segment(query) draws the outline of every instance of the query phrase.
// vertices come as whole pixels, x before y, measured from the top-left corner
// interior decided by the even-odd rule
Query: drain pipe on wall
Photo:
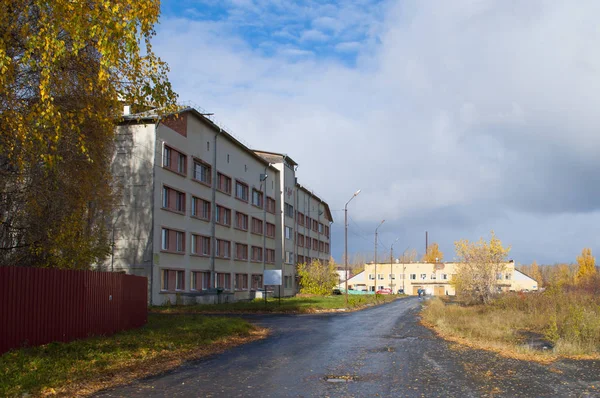
[[[222,129],[219,126],[219,131],[214,135],[213,152],[213,156],[211,190],[212,203],[211,204],[211,246],[210,257],[211,279],[211,288],[216,288],[217,280],[216,275],[215,264],[216,242],[216,195],[217,173],[217,142],[218,136],[222,133]]]

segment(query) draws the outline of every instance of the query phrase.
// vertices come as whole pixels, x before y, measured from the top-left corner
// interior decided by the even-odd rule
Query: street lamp
[[[389,274],[390,282],[390,289],[392,290],[392,294],[394,293],[393,282],[392,278],[393,256],[393,247],[395,243],[400,239],[398,237],[392,244],[390,250],[390,276]]]
[[[409,250],[410,246],[404,250],[404,251],[402,255],[403,274],[402,281],[403,282],[402,284],[403,288],[402,289],[404,294],[406,294],[405,289],[405,282],[406,276],[405,269],[406,271],[405,258],[405,252]]]
[[[344,210],[345,212],[345,255],[344,253],[345,261],[345,302],[346,308],[348,305],[348,252],[347,248],[348,244],[347,232],[348,228],[347,211],[347,207],[350,202],[355,197],[362,191],[359,188],[353,195],[348,202],[346,202]]]
[[[375,248],[374,255],[374,272],[375,280],[374,293],[376,293],[377,289],[377,246],[378,230],[381,225],[385,222],[385,219],[380,223],[375,230]]]

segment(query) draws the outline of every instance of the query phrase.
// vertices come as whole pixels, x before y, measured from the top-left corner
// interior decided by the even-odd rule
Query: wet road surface
[[[422,303],[416,298],[406,298],[384,305],[353,313],[309,315],[265,315],[247,316],[251,321],[272,330],[271,336],[264,340],[237,347],[223,354],[192,362],[164,374],[136,381],[129,385],[98,393],[99,397],[398,397],[600,397],[600,361],[562,361],[547,365],[499,357],[493,353],[465,348],[442,340],[418,323],[418,312]]]

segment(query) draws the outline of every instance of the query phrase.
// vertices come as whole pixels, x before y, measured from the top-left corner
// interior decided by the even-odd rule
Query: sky
[[[511,250],[509,257],[521,264],[573,262],[584,246],[600,251],[600,53],[596,47],[600,40],[600,1],[590,0],[571,2],[548,0],[366,0],[344,1],[308,0],[164,0],[153,50],[171,66],[170,79],[181,99],[214,114],[218,122],[252,148],[286,153],[298,163],[297,179],[329,203],[335,221],[332,227],[332,255],[339,261],[344,250],[344,205],[358,188],[362,191],[348,206],[349,258],[355,253],[373,256],[375,230],[380,221],[378,256],[388,256],[393,241],[395,256],[410,247],[424,253],[426,231],[443,252],[445,261],[454,260],[454,241],[488,239],[492,230]]]

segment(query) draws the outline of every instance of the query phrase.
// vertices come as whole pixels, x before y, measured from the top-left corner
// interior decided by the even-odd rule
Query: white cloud
[[[593,225],[572,214],[591,212],[590,218],[599,222],[599,188],[600,116],[600,57],[596,50],[600,32],[595,20],[600,4],[592,0],[572,3],[537,0],[519,2],[462,0],[453,2],[400,1],[387,3],[381,23],[365,6],[338,9],[336,15],[313,15],[312,29],[337,33],[337,51],[358,51],[355,67],[349,67],[331,57],[319,58],[310,51],[290,45],[279,48],[273,56],[266,56],[230,32],[228,24],[163,20],[155,50],[171,64],[173,83],[183,99],[191,99],[220,116],[253,146],[286,152],[299,162],[299,179],[319,192],[337,210],[358,187],[363,190],[352,209],[355,221],[368,224],[370,220],[388,219],[387,227],[402,230],[406,239],[426,228],[438,228],[448,251],[448,242],[500,225],[516,255],[532,256],[534,252],[546,253],[539,261],[566,260],[564,250],[572,257],[586,243],[581,241],[585,234],[578,232],[572,240],[560,230],[572,221],[594,233]],[[368,23],[361,29],[368,34],[360,39],[340,39],[361,13]],[[538,221],[545,231],[532,237],[515,231],[534,227]],[[404,222],[413,222],[413,231]]]

